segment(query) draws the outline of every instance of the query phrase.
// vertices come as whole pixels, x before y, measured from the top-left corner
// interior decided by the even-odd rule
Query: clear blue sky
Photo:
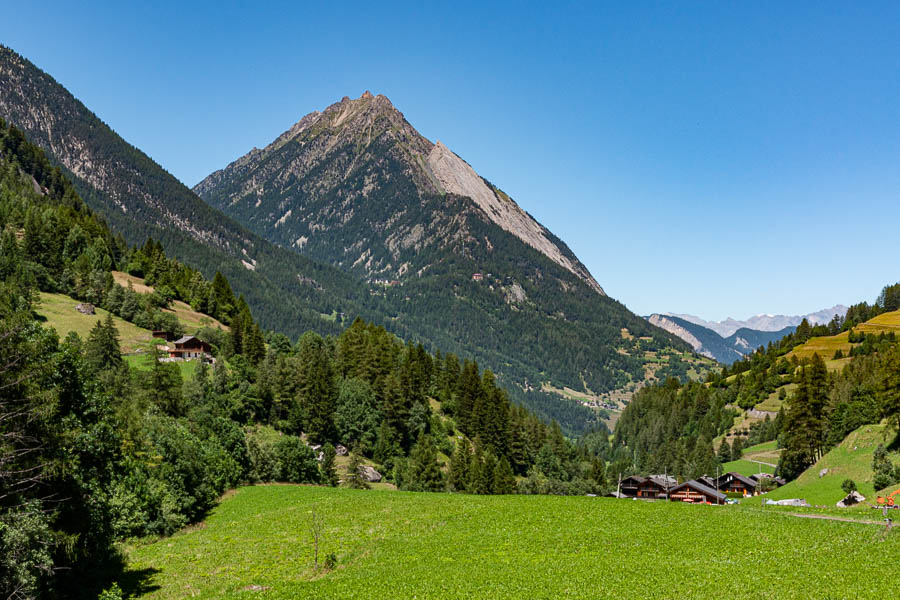
[[[305,114],[366,90],[386,94],[426,138],[441,140],[570,245],[608,292],[641,315],[657,311],[688,312],[712,319],[761,313],[803,313],[835,304],[874,299],[883,284],[900,280],[900,8],[897,3],[634,3],[512,3],[487,7],[480,3],[295,2],[237,3],[147,3],[1,2],[0,39],[56,78],[113,128],[190,186],[255,146],[264,146]]]

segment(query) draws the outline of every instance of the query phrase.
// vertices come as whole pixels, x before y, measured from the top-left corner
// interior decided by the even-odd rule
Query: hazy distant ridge
[[[724,338],[731,337],[738,329],[745,328],[760,331],[778,331],[788,327],[794,327],[800,324],[805,317],[811,324],[825,324],[831,321],[836,314],[845,315],[849,307],[840,304],[804,315],[796,315],[795,316],[760,314],[741,321],[730,317],[720,322],[708,321],[694,315],[673,313],[660,313],[669,316],[673,316],[715,331]]]

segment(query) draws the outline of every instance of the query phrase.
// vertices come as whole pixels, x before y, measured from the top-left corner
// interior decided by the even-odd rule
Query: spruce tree
[[[334,446],[330,443],[326,443],[322,449],[323,457],[320,464],[321,480],[331,487],[337,487],[339,480],[335,465],[336,452]]]
[[[348,486],[353,489],[368,489],[371,487],[361,474],[360,469],[362,465],[360,457],[358,453],[354,451],[351,451],[348,466],[348,473],[345,481]]]
[[[601,457],[596,457],[592,460],[591,467],[590,478],[596,487],[597,491],[601,492],[607,488],[606,463]]]
[[[493,472],[492,491],[493,494],[513,494],[516,490],[516,481],[510,463],[505,457],[501,457],[497,462]]]
[[[420,433],[416,443],[411,450],[409,466],[407,472],[408,480],[404,488],[414,491],[439,491],[444,488],[443,475],[437,459],[437,452],[430,436]]]
[[[104,320],[98,320],[92,329],[85,344],[85,356],[88,364],[94,372],[110,368],[116,368],[121,366],[122,362],[121,352],[119,344],[118,332],[112,319],[112,315],[108,313]]]
[[[732,458],[732,446],[729,444],[727,439],[723,439],[723,440],[718,450],[717,457],[720,463],[729,462]]]
[[[743,452],[743,441],[741,436],[736,436],[732,445],[731,456],[731,460],[734,461],[738,460],[742,458]]]
[[[465,439],[461,439],[457,443],[451,458],[450,467],[448,478],[448,488],[450,491],[463,492],[467,489],[469,473],[471,448],[469,444]]]

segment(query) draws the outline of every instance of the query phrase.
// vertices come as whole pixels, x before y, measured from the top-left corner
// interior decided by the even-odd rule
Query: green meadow
[[[171,537],[131,546],[124,590],[150,599],[199,598],[361,598],[692,598],[709,597],[776,598],[831,598],[892,597],[897,587],[880,557],[894,557],[900,552],[900,532],[886,533],[880,525],[800,518],[784,511],[582,497],[524,496],[480,496],[338,489],[307,486],[268,485],[241,488],[223,500],[204,522]],[[314,513],[321,522],[319,558],[334,555],[333,569],[314,568],[310,522]]]

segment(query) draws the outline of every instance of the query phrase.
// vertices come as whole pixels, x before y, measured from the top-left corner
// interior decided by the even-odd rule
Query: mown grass
[[[135,354],[122,356],[131,369],[148,371],[152,369],[152,355],[148,353],[136,355]],[[178,367],[181,375],[182,381],[187,381],[193,378],[199,361],[176,361],[175,363]]]
[[[85,341],[91,330],[97,322],[105,319],[108,313],[103,309],[95,308],[96,315],[86,315],[79,312],[74,308],[80,302],[62,294],[41,293],[40,294],[40,303],[35,312],[46,320],[43,324],[54,328],[62,339],[69,333],[74,331]],[[128,352],[144,346],[151,338],[151,332],[114,316],[113,321],[119,333],[120,345],[124,352]]]
[[[886,425],[866,425],[853,432],[840,444],[825,455],[814,465],[801,474],[797,479],[778,489],[768,493],[766,496],[774,499],[795,498],[805,498],[810,504],[833,506],[846,495],[841,486],[845,479],[852,479],[856,484],[859,492],[869,501],[874,501],[874,494],[872,462],[874,452],[878,445],[890,443],[890,439],[885,438]],[[819,473],[826,468],[829,472],[820,478]]]
[[[782,512],[580,497],[484,496],[368,491],[273,485],[242,488],[215,509],[203,526],[128,551],[131,572],[154,573],[144,587],[160,586],[148,598],[449,598],[568,598],[708,597],[713,589],[716,597],[769,598],[810,598],[889,597],[896,590],[894,577],[886,577],[884,562],[872,556],[895,556],[900,550],[900,536],[873,525],[796,518]],[[334,552],[338,568],[329,572],[313,570],[309,520],[312,509],[324,520],[319,559]]]

